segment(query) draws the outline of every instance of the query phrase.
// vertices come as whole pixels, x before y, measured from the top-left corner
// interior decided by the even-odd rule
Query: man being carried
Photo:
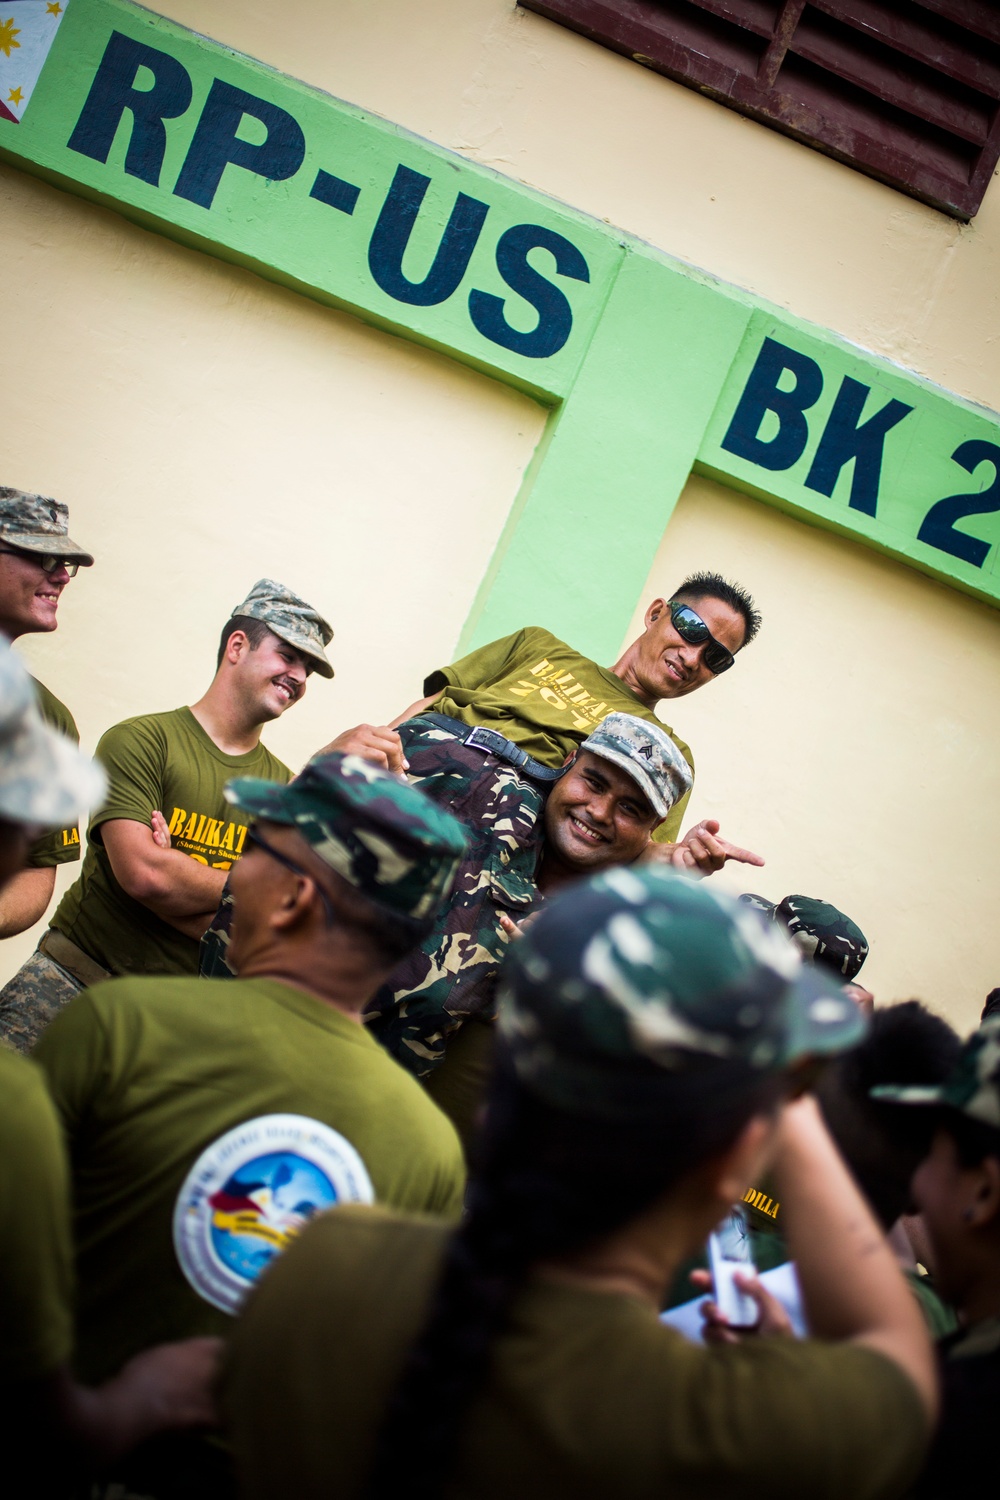
[[[655,709],[660,700],[681,698],[701,688],[733,666],[736,654],[756,637],[761,619],[748,592],[714,573],[704,572],[687,577],[669,599],[657,598],[647,607],[644,633],[630,644],[613,668],[603,668],[542,628],[529,627],[478,649],[452,665],[431,673],[424,682],[425,695],[385,728],[363,725],[336,743],[397,771],[406,769],[416,750],[439,745],[445,759],[451,754],[445,736],[512,765],[526,777],[542,782],[556,779],[565,760],[609,712],[628,713],[659,725]],[[718,822],[708,819],[690,831],[668,862],[711,873],[730,859],[761,865],[761,858],[718,837]],[[688,801],[687,794],[678,801],[657,833],[658,843],[677,840]],[[668,727],[667,731],[693,769],[691,749]],[[440,792],[425,784],[428,794],[447,801],[447,786]]]
[[[91,567],[95,558],[68,537],[68,508],[57,500],[0,485],[0,631],[12,641],[26,634],[55,631],[61,593],[80,566]],[[11,878],[0,896],[0,938],[11,937],[27,929],[42,917],[53,895],[56,866],[80,859],[80,838],[76,824],[47,831],[31,846],[26,866]],[[43,720],[76,743],[80,739],[70,711],[41,683],[33,679]]]
[[[89,988],[70,1002],[43,1035],[36,1050],[66,1134],[73,1162],[78,1284],[78,1369],[85,1380],[97,1380],[142,1349],[166,1339],[222,1332],[258,1274],[312,1215],[343,1201],[375,1201],[456,1218],[461,1208],[464,1175],[459,1144],[449,1123],[361,1025],[361,1012],[375,989],[432,921],[449,891],[465,838],[459,823],[417,791],[358,758],[330,754],[313,760],[289,786],[242,777],[228,787],[229,803],[260,820],[247,833],[246,851],[231,874],[236,906],[231,946],[242,977],[222,983],[173,976],[127,977]]]
[[[284,783],[293,773],[260,743],[261,728],[302,698],[310,672],[334,676],[324,651],[333,630],[313,608],[281,584],[261,579],[223,628],[215,676],[205,695],[192,706],[124,721],[103,735],[96,753],[109,772],[109,798],[91,824],[82,875],[63,898],[36,952],[0,994],[0,1034],[25,1051],[59,1007],[86,985],[123,973],[197,973],[199,938],[216,909],[229,868],[242,852],[247,825],[225,804],[224,785],[234,774],[249,774]],[[171,847],[161,847],[150,824],[154,813],[162,813]]]

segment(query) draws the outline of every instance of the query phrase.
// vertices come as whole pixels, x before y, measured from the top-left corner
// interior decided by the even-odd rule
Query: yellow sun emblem
[[[0,52],[4,53],[6,57],[10,58],[12,48],[20,48],[21,44],[15,41],[14,37],[20,34],[20,29],[14,26],[14,18],[4,21],[0,20]]]

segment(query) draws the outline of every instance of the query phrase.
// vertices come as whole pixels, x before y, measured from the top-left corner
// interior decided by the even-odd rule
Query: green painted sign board
[[[694,469],[825,528],[850,536],[994,604],[1000,603],[1000,420],[917,377],[523,186],[123,0],[10,0],[0,13],[0,157],[200,250],[228,259],[396,334],[421,342],[524,391],[552,410],[467,625],[462,645],[472,645],[524,625],[544,601],[547,622],[597,658],[615,651],[676,500]]]

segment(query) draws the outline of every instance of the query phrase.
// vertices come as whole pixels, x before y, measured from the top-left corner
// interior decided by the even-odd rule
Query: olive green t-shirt
[[[454,1477],[442,1490],[443,1500],[699,1500],[730,1495],[745,1500],[864,1500],[900,1495],[920,1467],[928,1430],[915,1389],[894,1362],[856,1346],[772,1339],[714,1348],[696,1345],[660,1323],[653,1308],[626,1295],[575,1288],[535,1275],[514,1300],[506,1329],[496,1342],[487,1382],[461,1432]],[[245,1500],[361,1500],[377,1427],[405,1356],[425,1316],[447,1233],[441,1226],[353,1206],[316,1221],[260,1283],[233,1331],[223,1377],[222,1406]]]
[[[167,976],[120,979],[93,986],[71,1001],[44,1033],[34,1054],[44,1071],[68,1141],[73,1168],[77,1286],[77,1365],[81,1380],[103,1380],[137,1351],[165,1340],[225,1332],[232,1318],[207,1296],[231,1288],[233,1267],[250,1278],[316,1206],[344,1200],[368,1180],[376,1201],[456,1218],[465,1184],[461,1148],[449,1122],[358,1022],[297,988],[266,978],[215,980]],[[307,1144],[290,1149],[278,1121],[289,1115],[313,1129]],[[329,1150],[338,1150],[353,1174],[346,1186],[330,1165]],[[339,1189],[316,1198],[317,1170]],[[173,1222],[178,1211],[185,1222],[183,1239],[175,1250]],[[185,1182],[198,1160],[199,1184]]]
[[[51,923],[111,974],[198,973],[198,941],[183,934],[125,892],[116,879],[99,833],[103,823],[125,818],[149,827],[152,810],[160,810],[169,825],[172,847],[213,868],[226,871],[241,854],[247,826],[244,817],[224,800],[223,787],[235,776],[251,776],[287,784],[293,773],[261,744],[243,755],[229,755],[218,748],[187,707],[127,720],[105,732],[95,752],[109,774],[108,800],[89,825],[87,851],[80,876],[58,905]]]
[[[42,1075],[34,1063],[0,1046],[0,1390],[50,1374],[69,1360],[71,1349],[71,1265],[69,1185],[66,1157],[59,1124]]]
[[[78,826],[74,825],[69,827],[50,831],[39,838],[32,846],[27,862],[28,868],[49,868],[80,859],[80,839]],[[57,730],[75,743],[79,744],[79,734],[75,721],[67,708],[37,678],[32,678],[36,692],[39,711],[45,723]]]
[[[470,725],[494,728],[544,764],[558,767],[611,711],[628,713],[665,727],[693,770],[691,749],[609,669],[602,668],[542,628],[529,627],[493,642],[429,676],[424,685],[425,696],[444,689],[433,709]],[[675,841],[690,798],[690,791],[676,803],[654,836],[659,841]]]

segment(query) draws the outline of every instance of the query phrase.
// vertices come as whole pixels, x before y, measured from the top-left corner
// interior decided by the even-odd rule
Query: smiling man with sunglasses
[[[58,626],[57,613],[62,591],[81,567],[92,567],[95,558],[68,537],[68,508],[58,500],[0,485],[0,630],[12,641],[26,634],[54,632]],[[11,937],[25,930],[41,918],[52,898],[57,865],[80,860],[80,837],[76,825],[46,832],[31,848],[26,867],[11,880],[0,896],[0,938]],[[76,743],[80,736],[72,714],[43,684],[34,679],[42,719]]]

